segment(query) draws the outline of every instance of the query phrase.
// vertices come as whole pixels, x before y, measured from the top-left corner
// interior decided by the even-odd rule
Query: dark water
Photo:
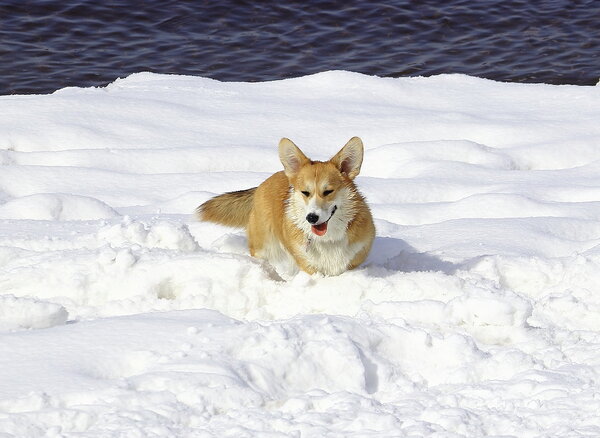
[[[147,71],[205,76],[227,81],[259,81],[293,77],[333,69],[342,69],[384,76],[410,76],[457,72],[504,81],[594,85],[600,76],[600,1],[519,0],[377,1],[282,1],[278,2],[150,0],[142,2],[108,0],[0,1],[0,94],[48,93],[66,86],[99,86],[134,72]]]

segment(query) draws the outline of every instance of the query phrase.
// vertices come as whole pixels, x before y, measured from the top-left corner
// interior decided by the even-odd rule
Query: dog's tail
[[[232,227],[244,228],[247,226],[253,202],[253,198],[256,188],[226,193],[212,198],[199,206],[196,210],[197,217],[202,221],[212,222]]]

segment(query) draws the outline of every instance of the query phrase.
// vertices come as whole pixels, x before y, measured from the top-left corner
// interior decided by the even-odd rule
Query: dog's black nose
[[[319,216],[314,213],[310,213],[306,216],[306,220],[311,224],[315,224],[319,219]]]

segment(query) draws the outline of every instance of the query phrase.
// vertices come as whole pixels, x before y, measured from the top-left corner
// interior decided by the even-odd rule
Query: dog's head
[[[327,162],[312,161],[290,140],[284,137],[279,144],[279,156],[294,192],[296,203],[304,206],[303,217],[313,234],[321,237],[327,233],[329,220],[335,215],[340,203],[347,199],[352,180],[359,174],[363,156],[363,145],[361,139],[353,136],[339,152]]]

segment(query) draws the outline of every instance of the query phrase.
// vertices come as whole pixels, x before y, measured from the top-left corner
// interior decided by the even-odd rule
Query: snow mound
[[[57,304],[32,298],[16,297],[12,295],[0,295],[0,330],[29,329],[38,329],[51,327],[64,324],[68,318],[68,314],[65,308]]]
[[[121,247],[135,245],[151,248],[176,249],[181,251],[190,252],[198,249],[198,245],[191,234],[187,226],[183,224],[174,224],[164,221],[157,222],[153,224],[149,225],[141,221],[132,220],[131,218],[126,216],[121,223],[114,225],[107,225],[101,228],[97,234],[97,239],[101,242],[105,243],[113,247]]]
[[[68,194],[36,194],[9,200],[0,206],[0,219],[22,219],[60,221],[87,220],[96,220],[116,217],[120,215],[116,211],[106,204],[96,199],[87,197]]]

